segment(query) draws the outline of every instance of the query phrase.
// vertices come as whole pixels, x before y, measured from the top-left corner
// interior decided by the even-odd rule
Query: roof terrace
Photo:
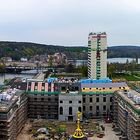
[[[8,89],[5,91],[0,93],[0,112],[4,112],[8,110],[15,101],[18,101],[19,97],[21,93],[21,91],[17,89],[13,88],[15,89]]]

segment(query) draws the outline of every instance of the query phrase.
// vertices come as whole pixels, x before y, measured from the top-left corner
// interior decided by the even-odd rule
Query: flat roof
[[[16,89],[7,89],[7,90],[0,93],[0,112],[4,112],[8,111],[10,107],[11,107],[13,103],[17,101],[19,97],[23,92],[23,91]]]

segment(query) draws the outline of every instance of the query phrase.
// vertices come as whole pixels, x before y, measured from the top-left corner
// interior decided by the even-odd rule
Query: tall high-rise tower
[[[107,37],[106,32],[102,32],[98,33],[90,33],[88,39],[88,78],[95,79],[99,79],[106,78],[107,76]]]

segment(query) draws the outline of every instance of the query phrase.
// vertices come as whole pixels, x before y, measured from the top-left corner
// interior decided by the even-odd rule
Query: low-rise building
[[[49,82],[41,80],[39,80],[30,79],[27,83],[28,86],[27,87],[26,94],[28,94],[28,117],[31,118],[35,118],[52,119],[58,119],[58,98],[59,94],[57,84],[53,83],[54,82]]]
[[[76,118],[76,114],[78,111],[82,112],[82,95],[77,93],[62,93],[64,94],[60,94],[59,97],[59,120],[64,121],[76,121],[77,117]]]
[[[113,112],[112,103],[112,99],[114,95],[114,92],[118,90],[128,90],[129,88],[125,82],[116,83],[112,83],[112,81],[108,79],[97,80],[93,80],[87,79],[89,80],[82,80],[81,83],[81,92],[83,96],[83,115],[88,118],[89,117],[104,117],[108,116],[108,117],[112,118]]]

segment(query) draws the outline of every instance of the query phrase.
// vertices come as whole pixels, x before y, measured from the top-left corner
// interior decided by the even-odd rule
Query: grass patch
[[[113,75],[113,79],[119,79],[123,81],[125,80],[128,81],[140,81],[140,77],[136,75],[132,74],[128,74],[122,73],[124,74],[115,74]]]

